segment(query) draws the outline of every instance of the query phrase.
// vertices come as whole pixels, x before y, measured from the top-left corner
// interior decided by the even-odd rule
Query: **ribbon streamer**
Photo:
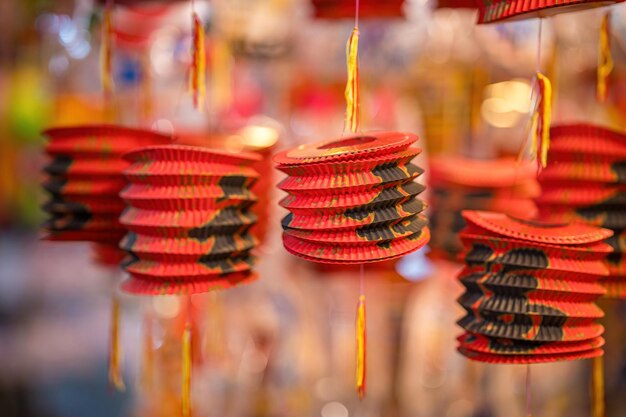
[[[607,12],[604,16],[600,28],[599,40],[598,61],[597,74],[596,95],[597,101],[602,103],[606,102],[608,94],[609,75],[610,75],[614,67],[613,58],[612,59],[610,40],[610,12]]]
[[[102,18],[101,33],[100,65],[100,71],[101,85],[106,98],[110,95],[113,89],[112,66],[112,28],[111,24],[112,8],[111,2],[107,2],[104,9]]]
[[[194,12],[192,15],[192,49],[191,53],[192,57],[192,63],[189,80],[189,89],[193,97],[194,107],[198,109],[203,108],[206,94],[206,56],[204,36],[204,30],[199,16]]]
[[[121,371],[121,351],[119,331],[120,325],[120,303],[118,298],[113,294],[112,300],[110,334],[109,359],[109,366],[108,373],[110,386],[119,391],[125,391],[125,386]]]
[[[593,358],[592,379],[592,417],[605,417],[604,373],[604,365],[603,356]]]
[[[540,72],[537,72],[533,81],[533,93],[531,113],[530,148],[531,157],[534,160],[538,159],[541,167],[547,166],[547,158],[550,142],[550,138],[549,133],[551,121],[552,88],[550,80]]]
[[[363,399],[366,392],[366,315],[365,296],[361,295],[357,306],[356,329],[356,343],[357,347],[356,352],[356,388],[359,399]]]
[[[346,108],[345,123],[345,127],[349,128],[351,132],[357,132],[359,128],[359,80],[358,57],[359,28],[355,26],[348,40],[346,47],[347,71],[347,82],[345,90]]]

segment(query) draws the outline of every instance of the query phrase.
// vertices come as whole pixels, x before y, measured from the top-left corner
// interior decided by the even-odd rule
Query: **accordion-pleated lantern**
[[[525,0],[476,0],[476,4],[479,10],[478,23],[489,23],[536,18],[542,18],[564,13],[579,11],[614,4],[624,0],[537,0],[533,1]]]
[[[607,290],[607,296],[614,298],[626,298],[626,248],[624,239],[626,228],[626,134],[590,124],[572,124],[551,127],[551,147],[548,154],[549,164],[538,177],[541,187],[541,194],[536,201],[541,218],[551,221],[574,221],[604,227],[614,231],[614,236],[606,241],[615,249],[606,259],[610,275],[602,280]]]
[[[432,250],[430,256],[440,256],[456,258],[463,247],[457,235],[465,225],[461,212],[463,210],[480,210],[500,212],[519,218],[534,218],[538,213],[533,199],[539,195],[539,187],[536,180],[536,167],[532,164],[519,164],[511,156],[488,160],[469,159],[457,156],[438,156],[429,159],[429,181],[431,213],[430,220],[431,239],[430,246]]]
[[[258,243],[249,231],[256,221],[256,216],[249,211],[257,198],[249,189],[258,178],[258,173],[250,166],[261,158],[253,153],[238,153],[181,145],[144,148],[127,154],[125,158],[132,164],[125,172],[130,185],[120,194],[128,206],[119,220],[129,230],[119,246],[130,255],[124,266],[131,277],[122,284],[122,289],[130,293],[150,295],[168,294],[183,295],[225,289],[257,278],[252,269],[255,257],[250,253]]]
[[[388,0],[384,1],[376,0],[360,0],[359,5],[359,18],[399,18],[404,17],[404,12],[405,0]],[[354,18],[356,11],[356,4],[354,0],[311,0],[314,11],[314,17],[321,19],[335,19]]]
[[[354,264],[387,260],[399,257],[421,248],[428,242],[430,235],[426,218],[422,213],[426,206],[418,197],[425,187],[413,181],[424,171],[410,161],[421,151],[411,146],[418,138],[414,135],[395,132],[374,132],[361,135],[314,143],[278,153],[274,158],[278,169],[287,174],[278,187],[290,194],[279,203],[291,212],[282,221],[284,246],[290,253],[314,262],[337,264]]]
[[[467,226],[459,235],[465,246],[464,260],[466,266],[458,276],[466,291],[458,300],[467,313],[458,323],[467,332],[459,338],[459,351],[470,359],[484,362],[526,364],[591,358],[603,355],[603,326],[597,322],[604,314],[595,302],[605,291],[599,281],[600,277],[608,273],[603,259],[611,252],[611,247],[603,241],[612,234],[611,230],[580,224],[548,224],[516,219],[500,213],[477,211],[463,211]]]
[[[118,242],[125,235],[125,229],[119,224],[118,219],[125,206],[119,195],[125,184],[123,171],[129,164],[121,158],[123,154],[134,149],[145,146],[171,143],[171,138],[153,131],[134,129],[118,126],[94,125],[48,129],[42,133],[49,140],[44,150],[51,160],[45,167],[44,171],[47,177],[42,187],[52,196],[42,207],[49,217],[42,226],[47,233],[46,239],[54,241],[83,241],[96,243],[95,254],[97,262],[108,265],[117,265],[124,254],[117,249]]]

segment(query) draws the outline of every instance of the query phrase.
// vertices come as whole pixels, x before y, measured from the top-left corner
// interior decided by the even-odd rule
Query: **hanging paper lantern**
[[[573,12],[617,3],[624,0],[547,0],[535,2],[531,2],[523,0],[500,0],[486,1],[476,0],[479,11],[478,23],[488,23],[499,22],[507,20],[519,20],[533,18],[540,18],[547,17],[563,13]]]
[[[283,219],[283,241],[286,249],[293,254],[315,262],[352,264],[381,261],[396,258],[421,248],[428,242],[430,235],[425,216],[421,214],[426,205],[417,197],[425,188],[413,180],[424,171],[410,162],[421,150],[409,146],[417,140],[415,135],[393,132],[374,132],[361,135],[315,143],[279,153],[274,158],[278,168],[289,176],[279,184],[279,188],[291,194],[279,203],[292,212]]]
[[[404,0],[389,0],[385,1],[373,0],[360,0],[359,5],[359,18],[387,18],[404,17]],[[311,0],[314,10],[314,14],[315,18],[328,19],[355,18],[355,0]]]
[[[122,172],[129,164],[122,159],[121,155],[138,147],[171,142],[171,138],[156,132],[109,125],[95,125],[47,129],[43,134],[48,140],[45,151],[53,160],[44,168],[47,178],[43,186],[52,198],[44,205],[44,209],[50,216],[43,226],[47,234],[46,239],[56,241],[79,241],[94,242],[101,247],[97,249],[97,257],[109,265],[119,258],[118,243],[125,233],[125,229],[118,223],[118,218],[125,206],[118,194],[126,184]]]
[[[458,9],[475,9],[478,7],[477,0],[436,0],[436,8],[439,9],[445,8]]]
[[[180,145],[144,148],[130,153],[125,157],[132,165],[124,172],[131,185],[120,194],[129,206],[119,220],[130,231],[119,245],[132,256],[125,268],[132,278],[123,283],[122,289],[131,293],[152,295],[169,294],[192,294],[227,288],[256,278],[251,269],[254,262],[251,252],[257,242],[248,232],[257,220],[250,210],[257,197],[249,190],[259,176],[250,166],[261,158],[251,153],[232,153]]]
[[[626,229],[626,134],[590,124],[573,124],[552,127],[551,134],[553,141],[549,153],[550,165],[540,173],[541,194],[536,201],[542,218],[552,221],[575,221],[605,227],[614,231],[615,235],[606,241],[616,250],[607,258],[610,276],[603,279],[609,297],[626,298],[626,259],[621,237]]]
[[[432,238],[430,244],[432,251],[430,256],[438,257],[444,255],[455,257],[463,249],[457,234],[466,225],[460,211],[465,209],[495,211],[521,218],[531,218],[536,215],[537,209],[533,200],[539,193],[539,187],[536,181],[536,169],[530,162],[520,165],[512,158],[502,158],[491,160],[477,160],[458,157],[443,156],[430,158],[429,185],[431,190],[429,202],[433,209],[430,219]]]
[[[124,255],[117,247],[125,232],[118,219],[125,206],[118,194],[126,184],[122,172],[129,164],[122,159],[121,155],[136,148],[149,145],[169,143],[171,138],[156,132],[109,125],[92,125],[49,129],[42,133],[49,140],[45,150],[52,160],[44,169],[48,177],[43,186],[52,197],[43,207],[50,217],[44,224],[48,240],[59,241],[80,241],[93,242],[95,259],[100,265],[117,268]],[[111,384],[120,390],[125,389],[121,374],[121,356],[119,344],[119,327],[120,307],[118,298],[113,293],[109,364],[109,377]]]
[[[610,230],[579,224],[547,224],[520,220],[498,213],[479,211],[464,211],[463,215],[468,225],[460,234],[465,247],[465,268],[458,277],[467,290],[458,301],[467,313],[458,323],[467,332],[459,338],[459,351],[470,359],[495,363],[536,363],[591,358],[603,355],[603,326],[596,321],[603,316],[603,311],[593,302],[605,292],[599,282],[600,276],[608,274],[603,260],[612,248],[602,241],[613,234]]]

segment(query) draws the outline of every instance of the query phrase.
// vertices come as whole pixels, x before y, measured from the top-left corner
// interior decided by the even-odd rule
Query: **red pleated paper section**
[[[423,247],[431,239],[426,219],[421,213],[426,209],[425,203],[417,197],[425,188],[414,181],[424,171],[410,161],[421,151],[411,146],[418,138],[414,135],[395,132],[373,132],[342,138],[318,142],[278,153],[274,158],[277,168],[289,175],[279,184],[279,188],[289,193],[280,203],[291,212],[282,221],[284,246],[290,253],[314,262],[330,264],[354,264],[383,261],[397,258]]]
[[[184,145],[170,145],[143,148],[126,154],[125,159],[131,164],[125,172],[130,185],[120,194],[129,206],[119,220],[129,232],[119,245],[130,255],[124,266],[131,277],[122,284],[122,289],[130,293],[150,295],[173,294],[177,295],[198,293],[229,288],[235,285],[253,280],[256,276],[252,269],[255,260],[251,252],[258,242],[249,232],[257,218],[249,211],[257,199],[250,189],[259,176],[250,166],[261,158],[253,153],[236,153]]]
[[[624,231],[626,227],[626,134],[596,125],[578,123],[551,127],[551,146],[548,157],[551,164],[538,175],[542,192],[536,200],[540,217],[548,221],[565,222],[576,222],[608,228],[614,231],[614,236],[606,240],[614,252],[607,257],[609,276],[602,280],[607,290],[606,297],[619,298],[626,298],[626,246],[622,244]]]
[[[129,162],[123,160],[122,155],[137,148],[152,145],[171,143],[171,137],[151,131],[135,129],[111,125],[90,125],[47,129],[43,134],[48,140],[45,150],[51,161],[43,168],[48,177],[44,182],[43,187],[51,197],[42,207],[49,217],[42,226],[47,233],[46,239],[56,241],[87,241],[96,243],[94,256],[96,261],[108,266],[117,264],[123,255],[116,246],[126,232],[117,219],[126,207],[119,194],[126,184],[122,171],[129,166]]]
[[[542,18],[564,13],[579,11],[618,3],[624,0],[540,0],[536,1],[522,0],[475,0],[479,11],[478,23],[491,23],[495,22],[519,20],[534,18]]]
[[[466,332],[459,340],[459,351],[470,359],[494,363],[539,363],[590,358],[602,355],[603,327],[597,322],[604,314],[594,302],[606,291],[599,283],[601,277],[609,274],[604,261],[613,248],[604,241],[613,234],[610,230],[582,224],[555,224],[516,219],[501,213],[478,211],[463,211],[467,226],[460,235],[465,248],[463,257],[467,266],[458,277],[466,292],[457,300],[467,313],[458,323]]]
[[[457,234],[465,225],[460,211],[465,209],[495,211],[522,218],[536,217],[537,209],[533,200],[539,193],[539,187],[536,181],[536,167],[530,163],[518,163],[513,157],[503,157],[495,159],[471,159],[464,157],[449,155],[429,158],[429,181],[431,212],[431,257],[456,258],[462,247]]]
[[[359,5],[359,18],[399,18],[404,17],[404,6],[405,0],[387,0],[383,1],[377,0],[360,0]],[[311,0],[314,11],[314,17],[322,19],[333,19],[354,18],[356,9],[354,0]]]

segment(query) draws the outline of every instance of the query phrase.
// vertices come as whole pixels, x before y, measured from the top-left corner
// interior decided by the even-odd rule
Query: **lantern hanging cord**
[[[543,19],[539,17],[538,22],[538,39],[536,55],[536,71],[537,73],[541,72],[541,56],[542,34],[542,26]]]

